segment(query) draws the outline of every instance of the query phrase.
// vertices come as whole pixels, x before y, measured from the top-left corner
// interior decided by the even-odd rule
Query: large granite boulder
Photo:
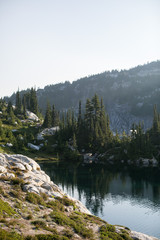
[[[52,182],[50,178],[45,172],[41,170],[40,166],[32,159],[26,156],[25,156],[18,154],[11,155],[5,154],[0,154],[0,175],[1,177],[5,177],[9,179],[14,178],[17,174],[18,172],[18,177],[23,179],[24,180],[23,189],[24,191],[31,192],[38,194],[44,193],[48,195],[49,197],[53,199],[53,197],[63,197],[67,195],[57,186],[57,185]],[[75,203],[78,209],[82,212],[89,214],[91,214],[87,208],[79,201],[71,198],[72,197],[66,196],[69,198],[75,201]]]

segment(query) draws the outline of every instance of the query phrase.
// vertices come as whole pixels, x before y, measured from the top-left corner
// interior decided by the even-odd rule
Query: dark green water
[[[160,238],[160,170],[150,169],[115,169],[115,167],[110,168],[95,165],[93,166],[78,166],[68,163],[45,163],[40,164],[42,169],[47,173],[56,184],[68,194],[73,197],[80,200],[92,213],[112,224],[124,225],[130,228],[130,229]]]

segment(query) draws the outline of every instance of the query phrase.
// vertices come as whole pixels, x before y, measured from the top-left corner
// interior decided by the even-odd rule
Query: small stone
[[[5,167],[1,166],[0,167],[0,173],[4,173],[8,171],[7,170]]]
[[[47,184],[48,183],[44,183],[40,186],[43,188],[44,188],[49,191],[52,191],[52,189],[51,185]]]
[[[15,168],[23,171],[26,170],[25,166],[23,164],[19,163],[15,163],[13,167]]]

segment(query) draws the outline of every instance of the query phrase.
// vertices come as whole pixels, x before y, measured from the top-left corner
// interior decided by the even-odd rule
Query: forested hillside
[[[145,129],[151,127],[153,118],[153,106],[157,103],[157,110],[160,111],[160,106],[159,102],[160,96],[160,61],[159,61],[140,66],[127,70],[122,70],[120,71],[114,70],[110,72],[105,72],[95,75],[86,77],[73,82],[73,83],[68,82],[47,86],[43,89],[37,89],[37,95],[39,106],[44,115],[48,101],[52,105],[54,104],[56,108],[61,111],[65,111],[72,108],[78,115],[78,108],[79,100],[81,100],[82,106],[82,114],[84,111],[85,103],[87,98],[91,98],[96,93],[99,97],[103,99],[106,110],[109,115],[111,128],[115,133],[117,129],[120,132],[129,131],[133,123],[139,123],[139,121],[144,121],[144,125]],[[10,99],[14,104],[15,102],[15,94],[13,94]],[[23,91],[19,93],[22,95],[27,91]],[[6,98],[7,102],[9,99]]]

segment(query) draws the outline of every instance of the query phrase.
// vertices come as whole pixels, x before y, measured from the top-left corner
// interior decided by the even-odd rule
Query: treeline
[[[59,147],[62,146],[61,151],[65,145],[70,145],[77,151],[82,152],[103,153],[109,156],[113,154],[115,158],[127,160],[128,159],[134,159],[138,157],[146,157],[151,158],[154,156],[159,159],[160,159],[159,151],[160,149],[159,141],[160,143],[160,115],[157,111],[156,105],[155,104],[154,109],[153,125],[146,133],[144,130],[143,123],[133,124],[129,134],[126,134],[124,130],[123,134],[113,133],[110,128],[109,116],[105,113],[105,109],[103,103],[103,99],[98,99],[100,98],[96,95],[92,98],[86,100],[85,111],[83,112],[81,108],[81,100],[79,103],[78,118],[75,114],[71,109],[64,113],[61,113],[58,121],[60,127],[60,131],[56,133],[56,140],[58,143]]]
[[[36,92],[33,88],[31,91],[26,93],[21,97],[18,90],[16,94],[16,102],[15,107],[9,102],[8,104],[1,99],[0,102],[0,140],[2,144],[9,142],[13,143],[16,149],[26,149],[28,141],[35,144],[42,144],[36,138],[36,134],[46,128],[56,127],[59,126],[59,129],[54,136],[49,137],[45,137],[44,146],[41,150],[56,155],[66,154],[66,158],[75,158],[75,155],[84,152],[90,152],[104,155],[106,158],[114,155],[114,158],[126,160],[131,159],[135,159],[138,157],[145,157],[150,158],[154,157],[160,160],[160,114],[158,113],[156,105],[154,106],[153,123],[152,127],[148,131],[144,131],[143,123],[133,124],[129,135],[124,132],[121,134],[112,132],[110,128],[110,123],[108,114],[106,114],[103,99],[100,99],[96,94],[90,99],[86,99],[85,109],[83,108],[80,100],[79,103],[79,107],[76,113],[71,109],[61,112],[55,109],[54,103],[52,106],[48,103],[47,104],[46,112],[44,118],[43,125],[39,123],[39,127],[31,126],[29,125],[29,121],[25,121],[26,126],[23,126],[23,122],[22,120],[27,118],[26,113],[26,109],[39,114]],[[18,132],[11,132],[10,127],[18,128]]]

